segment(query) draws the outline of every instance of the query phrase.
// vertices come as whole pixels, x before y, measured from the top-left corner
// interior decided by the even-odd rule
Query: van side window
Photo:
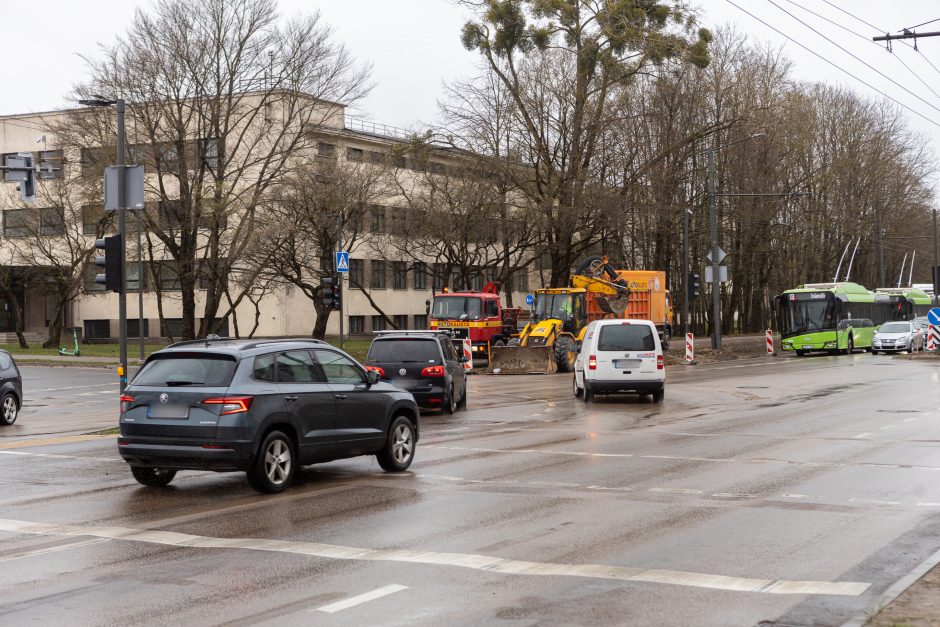
[[[647,325],[629,324],[616,324],[601,326],[597,351],[650,351],[655,350],[655,343],[652,330]]]

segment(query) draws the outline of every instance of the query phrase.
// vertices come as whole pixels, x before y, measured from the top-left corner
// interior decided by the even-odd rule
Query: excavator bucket
[[[494,374],[553,374],[558,371],[553,348],[542,346],[536,347],[505,346],[501,347],[490,347],[490,358],[487,372]]]

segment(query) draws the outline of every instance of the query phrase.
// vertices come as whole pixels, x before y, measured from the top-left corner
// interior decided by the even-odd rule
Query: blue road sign
[[[526,304],[530,306],[534,304],[534,296],[531,294],[527,294],[525,300]]]
[[[340,273],[349,273],[349,251],[337,251],[335,254],[335,259],[336,271]]]
[[[929,323],[936,326],[940,326],[940,308],[934,307],[929,310],[927,315]]]

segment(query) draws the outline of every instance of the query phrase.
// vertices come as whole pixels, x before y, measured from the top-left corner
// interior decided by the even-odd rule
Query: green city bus
[[[775,312],[783,350],[793,350],[798,357],[812,351],[839,352],[850,353],[855,349],[870,350],[874,331],[884,322],[895,320],[910,320],[919,315],[925,315],[930,306],[930,298],[924,291],[908,288],[886,289],[873,292],[858,284],[847,282],[808,284],[786,291],[773,299]]]

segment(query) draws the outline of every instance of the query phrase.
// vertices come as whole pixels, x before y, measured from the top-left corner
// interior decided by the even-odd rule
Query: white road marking
[[[904,420],[904,422],[911,422],[918,419],[920,417],[912,417]]]
[[[854,438],[852,439],[861,439],[866,438],[866,437],[871,435],[871,432],[864,432],[852,437]]]
[[[0,455],[13,455],[33,457],[44,458],[93,461],[124,462],[124,459],[84,456],[77,456],[57,454],[42,453],[0,449]]]
[[[720,492],[718,493],[711,494],[712,497],[723,498],[758,498],[761,496],[757,494],[747,493],[728,493]]]
[[[894,425],[887,425],[880,427],[881,430],[885,430],[894,428],[896,426]]]
[[[898,501],[892,501],[871,499],[857,498],[851,498],[847,500],[850,502],[881,505],[898,505],[901,503]]]
[[[38,556],[84,546],[108,542],[108,539],[96,538],[85,540],[39,549],[0,556],[0,563],[29,557]]]
[[[527,576],[558,576],[679,585],[706,589],[773,594],[860,596],[870,587],[871,583],[844,581],[799,581],[728,576],[705,573],[596,564],[579,564],[523,561],[478,554],[454,553],[405,549],[383,550],[298,541],[267,539],[213,537],[166,531],[120,527],[57,525],[0,518],[0,531],[47,536],[86,536],[191,548],[216,548],[250,550],[313,556],[329,559],[375,561],[451,566],[493,573]]]
[[[394,593],[408,589],[408,586],[392,584],[387,586],[334,603],[317,608],[316,611],[332,614]]]
[[[663,487],[661,488],[649,488],[647,492],[661,492],[665,493],[686,494],[703,494],[702,490],[693,489],[677,488],[673,488]]]
[[[827,497],[811,495],[795,494],[784,494],[781,498],[805,499],[814,499],[823,500]]]
[[[921,502],[916,504],[919,507],[940,507],[940,503],[934,502]]]

